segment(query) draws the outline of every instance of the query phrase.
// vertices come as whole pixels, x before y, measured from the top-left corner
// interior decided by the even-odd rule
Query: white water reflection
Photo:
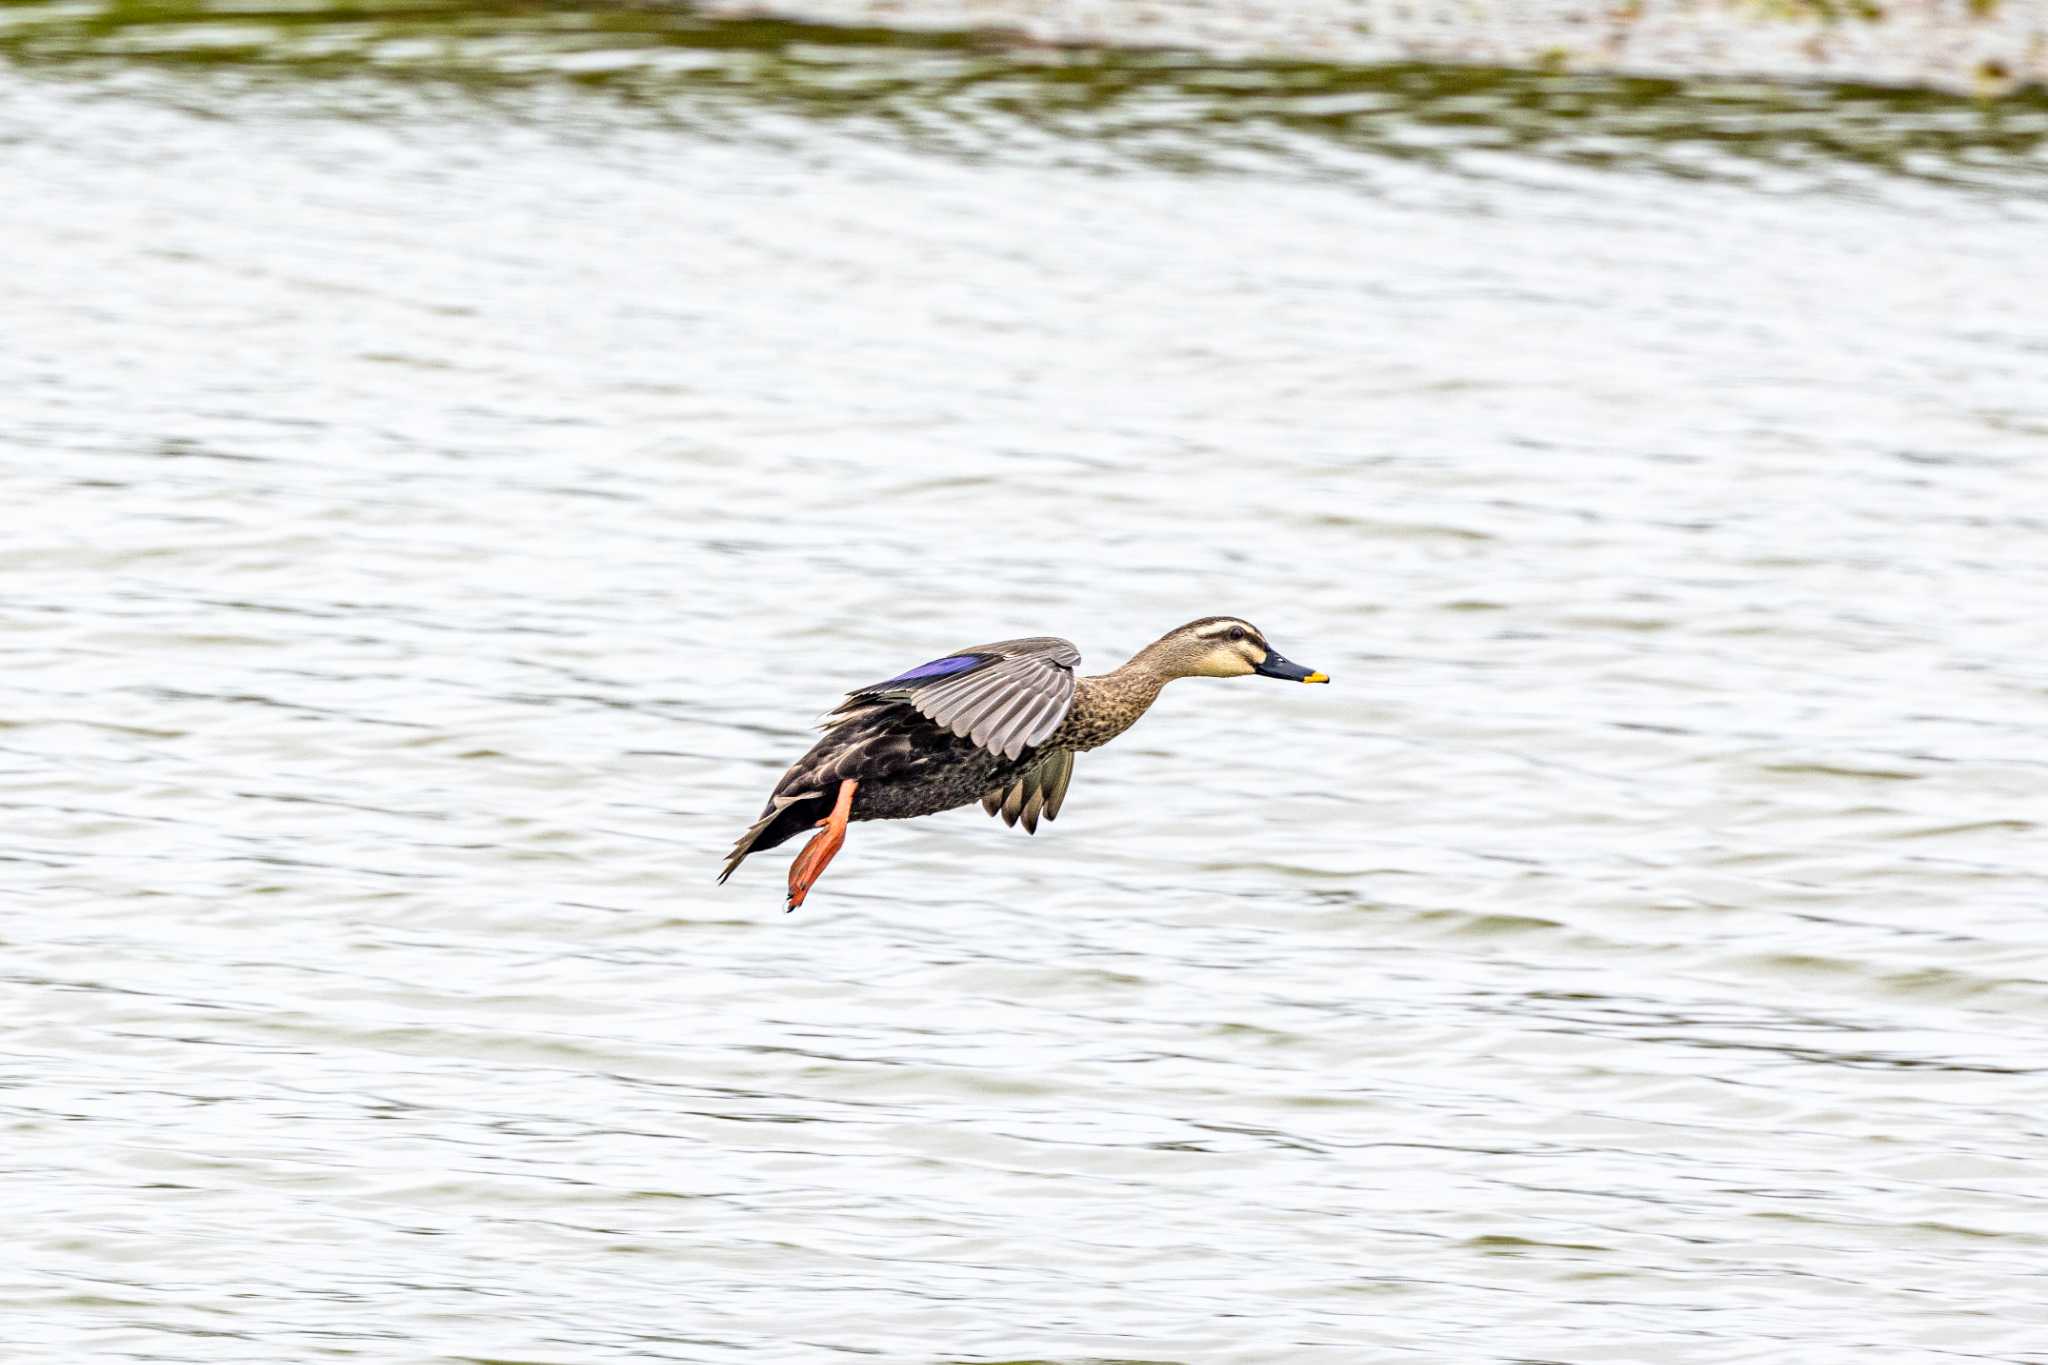
[[[2036,206],[1931,176],[1785,194],[1496,151],[1429,162],[1339,147],[1359,176],[1178,175],[1095,154],[952,157],[765,107],[715,141],[559,91],[537,117],[387,89],[402,118],[341,117],[332,85],[175,106],[157,75],[138,92],[25,78],[0,94],[16,196],[4,230],[14,281],[0,387],[11,616],[0,784],[5,820],[10,1208],[0,1341],[31,1356],[162,1361],[752,1359],[1275,1361],[2028,1358],[2048,1330],[2040,1295],[2042,784],[2041,321],[2014,277],[2041,232]],[[1337,685],[1179,684],[1138,731],[1084,761],[1060,824],[1031,840],[971,812],[860,828],[802,914],[780,915],[778,854],[713,887],[718,858],[839,688],[971,640],[1053,630],[1100,663],[1203,611],[1245,613]]]

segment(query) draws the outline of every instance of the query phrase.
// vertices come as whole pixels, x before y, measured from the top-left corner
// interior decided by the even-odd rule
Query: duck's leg
[[[812,837],[792,863],[789,870],[786,911],[793,911],[803,903],[808,893],[843,844],[857,782],[849,778],[841,781],[833,811],[827,818],[818,822],[822,832]]]

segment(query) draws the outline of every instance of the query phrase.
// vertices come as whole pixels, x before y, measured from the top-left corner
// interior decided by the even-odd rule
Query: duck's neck
[[[1059,733],[1049,742],[1065,749],[1086,750],[1102,746],[1128,729],[1150,707],[1171,675],[1161,671],[1142,653],[1112,673],[1078,678],[1074,703]]]

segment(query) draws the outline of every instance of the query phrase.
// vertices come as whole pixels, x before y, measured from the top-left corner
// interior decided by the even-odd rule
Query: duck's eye
[[[1230,640],[1237,642],[1242,642],[1246,637],[1246,633],[1242,627],[1233,627],[1230,632]]]

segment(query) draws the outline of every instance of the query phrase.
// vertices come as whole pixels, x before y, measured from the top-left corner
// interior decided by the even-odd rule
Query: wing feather
[[[1071,698],[1049,696],[1042,699],[1035,710],[1020,725],[1019,734],[1026,744],[1033,746],[1043,743],[1057,731],[1071,708]]]
[[[1033,788],[1028,799],[1023,805],[1020,818],[1029,834],[1035,834],[1039,817],[1045,803],[1046,789],[1041,783]]]
[[[1036,713],[1043,700],[1042,696],[1032,691],[1021,691],[998,710],[993,710],[984,725],[976,729],[975,738],[977,744],[1013,756],[1023,751],[1022,735],[1029,732],[1028,719]]]
[[[973,695],[987,686],[986,676],[971,676],[953,681],[931,689],[922,695],[927,705],[957,704],[961,699]]]
[[[1056,751],[1059,766],[1047,783],[1048,795],[1044,817],[1048,820],[1056,819],[1064,800],[1075,767],[1075,752],[1069,748]]]
[[[991,723],[997,715],[1011,700],[1011,693],[991,688],[988,692],[976,694],[963,701],[949,727],[953,733],[962,737],[971,737],[978,746],[993,748],[988,742]]]
[[[1048,704],[1048,699],[1040,695],[1027,695],[1020,698],[1002,719],[999,728],[992,737],[993,747],[1005,752],[1021,753],[1028,745],[1026,738],[1037,729]]]
[[[1049,739],[1070,711],[1075,693],[1074,669],[1081,655],[1070,642],[1054,637],[1035,637],[973,647],[853,692],[827,720],[835,724],[866,706],[885,701],[905,701],[938,726],[1005,757],[1014,758]]]
[[[1056,818],[1074,768],[1074,751],[1063,749],[1047,752],[1007,786],[992,789],[982,795],[981,802],[988,815],[1001,817],[1012,828],[1021,821],[1029,833],[1035,834],[1039,819],[1050,820]]]

